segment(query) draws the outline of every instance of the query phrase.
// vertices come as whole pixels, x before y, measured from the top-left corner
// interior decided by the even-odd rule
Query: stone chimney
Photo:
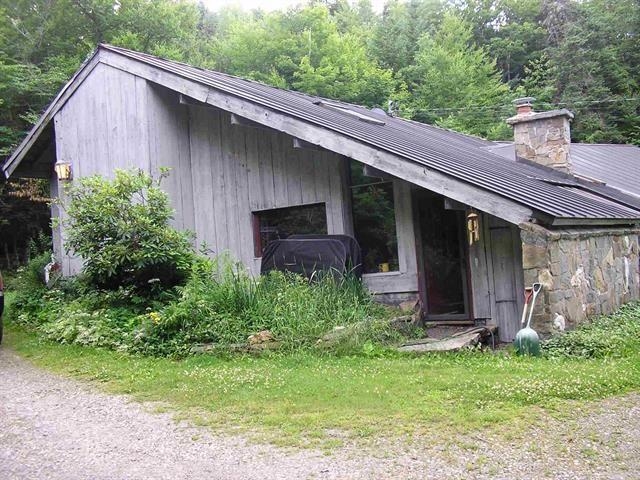
[[[505,121],[514,128],[514,139],[516,159],[523,159],[556,169],[566,173],[572,173],[572,168],[570,160],[570,122],[574,117],[573,113],[565,109],[542,112],[534,112],[531,105],[535,98],[529,97],[514,100],[516,108],[516,115]]]

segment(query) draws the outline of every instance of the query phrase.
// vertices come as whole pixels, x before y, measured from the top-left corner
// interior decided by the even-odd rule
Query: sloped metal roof
[[[473,185],[493,194],[521,204],[545,216],[569,220],[640,221],[640,210],[590,197],[543,181],[528,173],[518,164],[488,150],[491,142],[455,132],[399,118],[381,115],[359,106],[323,99],[204,69],[113,46],[101,45],[98,50],[106,50],[220,91],[251,103],[332,131],[406,160],[432,169],[459,181]],[[363,116],[379,121],[363,121]],[[327,104],[338,104],[338,109]]]
[[[570,152],[571,162],[575,174],[586,179],[592,179],[618,190],[624,194],[636,196],[640,199],[640,147],[632,145],[616,144],[594,144],[572,143]],[[509,142],[497,142],[485,148],[510,160],[516,160],[514,144]]]

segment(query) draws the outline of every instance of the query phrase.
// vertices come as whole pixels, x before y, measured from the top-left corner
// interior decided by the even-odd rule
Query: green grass
[[[441,355],[414,357],[369,358],[364,356],[340,357],[303,352],[256,357],[248,356],[219,357],[195,356],[180,360],[133,356],[102,349],[51,343],[17,325],[9,325],[5,336],[7,345],[39,366],[67,375],[94,381],[107,391],[129,394],[140,400],[161,402],[162,408],[225,432],[242,432],[254,438],[287,445],[333,447],[347,441],[365,442],[379,436],[407,438],[426,434],[438,436],[480,428],[519,430],[535,420],[541,411],[565,413],[579,401],[590,400],[634,390],[640,386],[640,353],[636,352],[621,358],[580,359],[566,358],[517,358],[506,353]]]

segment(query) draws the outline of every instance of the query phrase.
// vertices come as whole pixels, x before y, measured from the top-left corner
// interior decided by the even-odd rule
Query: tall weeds
[[[325,334],[338,326],[349,328],[350,336],[338,345],[343,353],[359,350],[367,342],[376,343],[394,337],[390,327],[383,319],[389,311],[374,302],[359,280],[350,276],[330,275],[314,275],[311,281],[300,276],[278,272],[257,278],[252,277],[242,266],[223,256],[215,259],[199,259],[193,263],[189,279],[185,285],[168,290],[154,300],[141,296],[132,288],[104,291],[83,283],[82,279],[60,282],[58,288],[46,291],[34,273],[40,266],[25,269],[21,288],[10,316],[17,321],[35,328],[48,338],[59,342],[98,346],[152,355],[187,355],[196,344],[209,344],[219,351],[227,351],[246,344],[250,335],[266,330],[270,332],[281,350],[288,351],[312,347]]]
[[[258,278],[251,277],[240,265],[234,264],[223,258],[219,260],[204,260],[195,265],[191,278],[184,287],[179,288],[179,298],[161,311],[154,313],[155,324],[149,333],[166,337],[190,332],[193,336],[190,341],[217,343],[223,346],[244,343],[248,335],[264,330],[269,330],[281,344],[283,348],[293,349],[314,344],[324,333],[337,326],[370,320],[383,314],[383,308],[373,303],[370,295],[356,278],[348,276],[317,275],[310,281],[300,276],[275,271],[266,276]]]

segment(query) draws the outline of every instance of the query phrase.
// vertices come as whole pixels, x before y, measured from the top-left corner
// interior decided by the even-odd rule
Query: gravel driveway
[[[250,444],[241,438],[215,435],[206,429],[175,422],[169,414],[150,413],[150,406],[134,402],[124,396],[102,394],[88,384],[50,374],[34,367],[13,353],[0,346],[0,479],[221,479],[395,479],[462,478],[637,479],[640,475],[640,394],[633,394],[593,404],[563,421],[549,419],[543,427],[527,432],[526,441],[509,441],[503,436],[492,438],[483,434],[452,438],[445,442],[424,436],[407,444],[399,441],[381,441],[364,452],[354,447],[345,447],[328,456],[316,451],[280,449],[272,446]]]

